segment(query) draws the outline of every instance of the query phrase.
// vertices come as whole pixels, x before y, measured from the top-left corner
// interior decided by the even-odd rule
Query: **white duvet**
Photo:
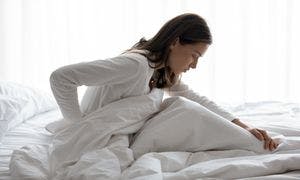
[[[73,124],[55,134],[52,145],[46,146],[27,146],[13,152],[10,165],[10,171],[13,179],[52,179],[56,180],[115,179],[148,179],[152,180],[159,179],[194,179],[213,178],[228,179],[249,178],[264,179],[272,175],[293,170],[300,170],[300,123],[293,125],[289,124],[285,127],[276,125],[268,126],[259,123],[259,119],[252,118],[254,124],[264,128],[281,143],[274,152],[269,152],[263,149],[262,143],[240,128],[228,121],[224,121],[215,115],[183,98],[169,99],[162,104],[166,107],[161,107],[162,92],[156,89],[148,95],[127,98],[110,104],[85,117],[83,122]],[[247,113],[239,114],[239,107],[231,110],[247,120]],[[129,134],[138,132],[131,143]],[[260,117],[269,118],[273,116],[264,111],[265,115]],[[182,133],[178,127],[174,133],[173,128],[182,126]],[[184,133],[184,127],[189,129],[188,133]],[[282,109],[277,111],[286,113]],[[208,138],[203,138],[204,133]],[[195,110],[185,111],[191,108]],[[143,149],[143,145],[149,145]],[[249,113],[253,115],[250,108]],[[163,138],[158,137],[164,134]],[[170,113],[174,109],[178,110]],[[207,128],[203,126],[207,123]],[[172,151],[167,148],[172,147]],[[296,116],[299,114],[291,114]]]

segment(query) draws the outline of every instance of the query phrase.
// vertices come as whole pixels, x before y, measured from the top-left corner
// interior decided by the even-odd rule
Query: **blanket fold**
[[[277,150],[273,152],[252,151],[251,148],[245,149],[238,148],[241,146],[226,146],[228,149],[212,149],[206,150],[200,149],[194,152],[188,151],[179,151],[155,152],[151,151],[134,158],[134,150],[130,145],[130,134],[143,130],[152,122],[157,121],[156,125],[161,124],[169,119],[160,118],[160,113],[175,105],[169,102],[168,107],[162,106],[161,107],[163,92],[159,90],[154,90],[150,94],[123,99],[107,105],[86,116],[82,122],[71,124],[55,133],[53,139],[53,143],[48,146],[26,146],[13,152],[10,164],[10,170],[11,176],[15,179],[22,179],[69,180],[122,179],[126,180],[157,179],[166,180],[208,178],[248,178],[258,176],[264,176],[286,172],[290,170],[300,170],[300,137],[287,137],[278,132],[279,127],[273,128],[269,126],[269,133],[275,136],[282,142]],[[227,129],[222,132],[222,128],[218,128],[218,133],[224,133],[229,132]],[[173,114],[178,118],[184,112]],[[262,144],[257,140],[256,146],[260,145],[262,149]],[[185,108],[190,103],[184,100]],[[207,110],[200,108],[201,114]],[[191,115],[195,112],[188,111]],[[283,130],[288,134],[288,129]],[[239,138],[233,138],[236,142]],[[194,122],[189,125],[195,126]],[[180,109],[179,106],[173,109]],[[140,131],[138,135],[143,134]],[[245,144],[245,141],[239,144]],[[208,127],[213,128],[210,124]]]

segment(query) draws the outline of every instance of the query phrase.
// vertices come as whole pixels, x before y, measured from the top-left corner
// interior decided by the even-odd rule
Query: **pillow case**
[[[37,113],[30,113],[25,117],[28,118],[38,113],[44,112],[58,107],[53,97],[49,95],[49,94],[42,91],[39,91],[34,89],[17,83],[11,82],[6,82],[0,81],[0,94],[3,95],[16,98],[22,98],[28,101],[34,108],[36,112]]]
[[[183,151],[194,152],[208,150],[242,149],[262,153],[267,153],[268,151],[263,149],[263,143],[254,137],[251,133],[229,121],[220,116],[197,103],[182,97],[172,97],[164,100],[161,111],[144,125],[134,137],[131,146],[136,159],[142,155],[151,152],[178,151]]]
[[[1,118],[1,134],[3,134],[7,131],[13,128],[24,121],[32,117],[37,114],[51,110],[57,108],[57,106],[53,98],[47,94],[19,84],[11,82],[6,82],[0,81],[1,111],[0,110]]]

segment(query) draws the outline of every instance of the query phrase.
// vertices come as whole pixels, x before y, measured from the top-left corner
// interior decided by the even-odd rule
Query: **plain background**
[[[0,0],[0,80],[17,82],[44,91],[50,92],[49,81],[49,76],[52,71],[61,66],[73,63],[103,59],[116,56],[124,50],[129,48],[142,37],[148,39],[152,37],[166,21],[182,13],[189,12],[196,13],[205,18],[210,26],[213,36],[213,44],[209,49],[204,57],[200,59],[197,69],[183,75],[183,79],[196,91],[218,102],[237,103],[260,101],[279,101],[300,102],[300,57],[299,53],[300,41],[300,1],[296,0],[108,0]],[[81,88],[79,92],[81,96],[85,88]]]

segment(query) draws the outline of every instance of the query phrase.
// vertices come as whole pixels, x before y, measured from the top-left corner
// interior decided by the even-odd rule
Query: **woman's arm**
[[[82,85],[91,86],[102,86],[108,84],[115,84],[125,82],[134,77],[137,76],[141,65],[140,65],[139,61],[132,58],[122,57],[119,56],[114,58],[104,60],[100,60],[82,63],[74,64],[62,67],[56,70],[51,74],[50,79],[50,83],[53,94],[58,104],[63,116],[66,120],[73,121],[80,121],[82,118],[82,114],[79,107],[77,91],[77,87]]]
[[[201,96],[188,87],[188,85],[187,85],[182,82],[178,82],[169,89],[166,89],[166,92],[171,96],[182,96],[193,101],[198,103],[205,107],[211,111],[217,114],[230,121],[231,121],[237,118],[237,117],[225,110],[221,107],[217,105],[217,104],[210,100],[206,97],[205,96]]]
[[[238,119],[237,118],[232,121],[232,122],[237,125],[245,129],[251,128],[250,127],[242,122]]]

